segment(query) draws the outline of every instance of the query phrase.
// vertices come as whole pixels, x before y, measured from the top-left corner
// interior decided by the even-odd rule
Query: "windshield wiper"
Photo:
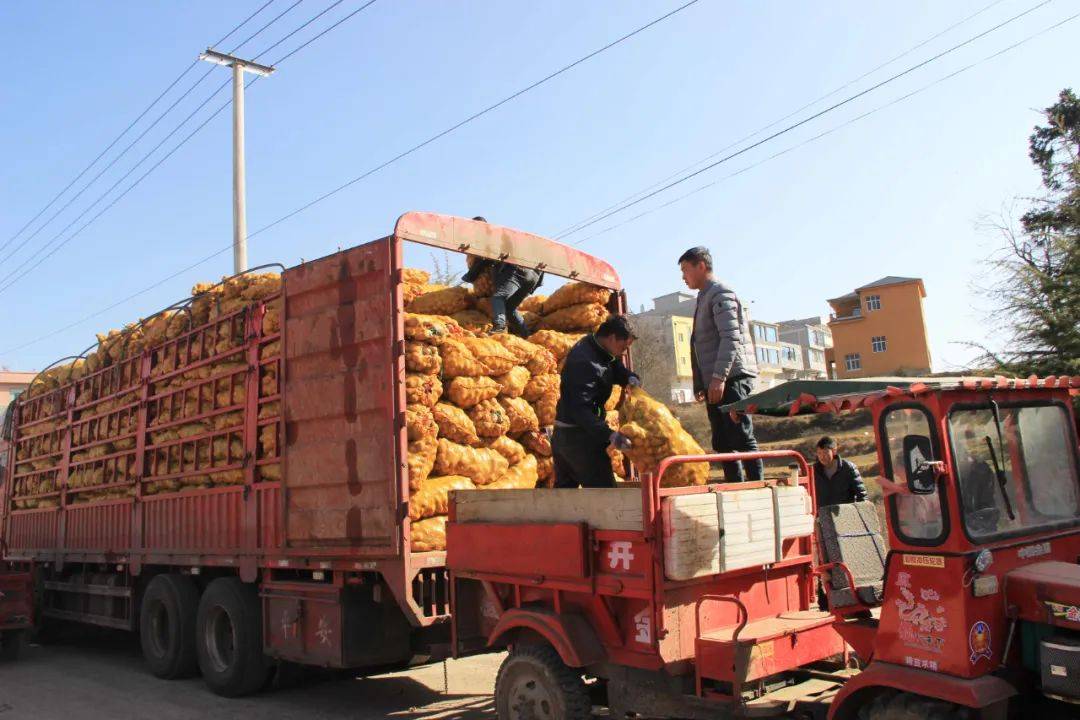
[[[1000,464],[990,436],[985,436],[985,441],[993,464],[998,487],[1004,503],[1006,511],[1011,522],[1016,519],[1006,488],[1008,482],[1005,473]],[[991,399],[990,404],[998,439],[998,445],[1004,458],[1003,435],[999,407],[996,401]]]

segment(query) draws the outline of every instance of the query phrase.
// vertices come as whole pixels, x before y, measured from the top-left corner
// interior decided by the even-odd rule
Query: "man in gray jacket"
[[[757,365],[749,327],[749,319],[741,302],[732,289],[714,279],[711,252],[705,247],[693,247],[678,258],[684,281],[689,288],[698,291],[691,345],[695,397],[705,403],[712,431],[712,448],[716,453],[757,451],[758,447],[749,414],[734,421],[729,414],[720,410],[721,405],[739,401],[751,394],[757,374]],[[763,465],[761,460],[723,463],[726,482],[756,481],[762,479]],[[743,464],[747,473],[744,479]]]

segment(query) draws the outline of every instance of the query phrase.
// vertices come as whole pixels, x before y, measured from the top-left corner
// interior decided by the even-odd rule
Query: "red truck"
[[[7,492],[0,517],[8,562],[33,575],[40,598],[37,621],[68,620],[139,632],[147,666],[161,678],[201,673],[212,690],[228,697],[254,692],[264,684],[275,660],[338,668],[382,667],[447,653],[449,645],[449,589],[444,552],[411,553],[406,456],[402,274],[405,241],[497,259],[619,291],[619,278],[609,264],[565,245],[510,228],[443,215],[413,212],[400,216],[390,236],[283,270],[281,295],[217,317],[163,344],[16,403],[9,428],[11,445],[60,458],[54,469],[38,471],[28,450],[8,465],[6,487],[40,488],[33,494]],[[182,486],[189,475],[207,472],[179,464],[177,472],[158,474],[152,466],[168,453],[183,455],[193,443],[218,441],[220,433],[155,443],[148,420],[182,397],[201,396],[209,386],[211,402],[199,411],[203,419],[242,412],[244,422],[226,440],[235,485],[169,492],[150,484],[170,481]],[[277,436],[278,458],[258,458],[259,436],[269,427]],[[241,328],[242,343],[218,353],[221,328]],[[281,386],[277,395],[260,395],[260,378],[273,366]],[[112,479],[87,503],[86,477]],[[207,377],[198,370],[228,360],[227,377]],[[101,454],[103,427],[124,429]],[[279,301],[282,321],[269,323],[267,309]],[[280,462],[280,479],[267,477],[264,467]],[[610,310],[622,310],[623,295],[614,293]]]

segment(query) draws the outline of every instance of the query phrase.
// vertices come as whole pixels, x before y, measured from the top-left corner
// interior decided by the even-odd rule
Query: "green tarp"
[[[851,380],[793,380],[752,395],[741,401],[722,406],[723,411],[739,411],[765,415],[790,416],[793,404],[802,396],[811,396],[818,402],[840,400],[846,397],[855,397],[884,391],[890,387],[905,389],[917,383],[933,386],[956,385],[960,378],[948,378],[879,377]],[[807,403],[805,407],[799,407],[799,413],[813,412],[813,403]]]

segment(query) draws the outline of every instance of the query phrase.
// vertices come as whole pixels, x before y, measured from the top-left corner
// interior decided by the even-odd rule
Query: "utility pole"
[[[274,72],[274,68],[215,51],[209,48],[198,57],[206,61],[232,68],[233,76],[233,201],[234,235],[233,241],[234,273],[239,273],[247,270],[246,196],[244,134],[244,72],[251,72],[261,76],[268,76]]]

